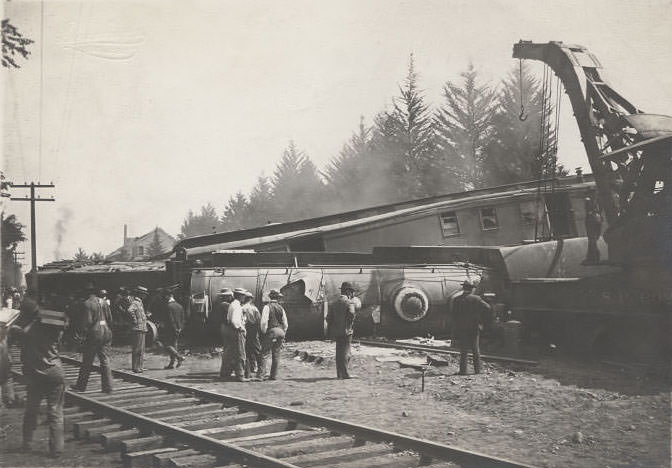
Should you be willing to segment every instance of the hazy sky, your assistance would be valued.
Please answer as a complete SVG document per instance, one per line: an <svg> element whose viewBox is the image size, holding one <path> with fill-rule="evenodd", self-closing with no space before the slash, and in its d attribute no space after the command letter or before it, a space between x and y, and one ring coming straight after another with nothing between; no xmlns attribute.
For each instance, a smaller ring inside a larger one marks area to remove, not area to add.
<svg viewBox="0 0 672 468"><path fill-rule="evenodd" d="M247 192L262 172L269 176L291 138L322 168L336 154L363 117L367 120L390 105L406 72L410 52L414 53L422 87L429 102L438 103L445 80L456 80L470 60L495 84L518 63L511 58L512 45L522 38L542 42L557 40L585 45L601 60L611 84L638 107L652 113L672 114L672 2L667 1L472 1L222 1L45 1L41 42L41 2L16 0L4 3L5 15L27 36L36 41L21 69L3 70L3 168L10 181L53 181L57 188L41 190L42 196L56 195L56 203L38 203L38 263L72 256L78 247L107 254L122 244L123 224L129 224L129 235L140 235L159 225L175 236L187 212L211 201L221 213L229 196L239 188ZM560 161L569 167L588 166L566 99L560 131ZM28 203L8 202L4 209L29 225ZM40 64L43 74L42 152L39 156ZM67 230L58 246L56 224L60 219Z"/></svg>

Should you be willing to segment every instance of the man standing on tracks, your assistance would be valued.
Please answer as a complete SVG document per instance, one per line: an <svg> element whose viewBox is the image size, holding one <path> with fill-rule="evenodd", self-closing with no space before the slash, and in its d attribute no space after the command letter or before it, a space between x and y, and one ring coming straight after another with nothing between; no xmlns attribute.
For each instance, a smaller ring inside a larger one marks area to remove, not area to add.
<svg viewBox="0 0 672 468"><path fill-rule="evenodd" d="M37 317L30 319L28 323L22 322L22 326L12 326L12 332L22 335L22 353L23 373L27 383L27 396L23 422L23 452L32 450L33 434L37 427L38 415L41 401L45 396L47 400L47 419L49 427L49 456L56 459L63 452L64 442L63 408L65 391L65 376L63 371L57 346L65 325L65 313L47 310L40 310Z"/></svg>
<svg viewBox="0 0 672 468"><path fill-rule="evenodd" d="M453 336L458 343L460 351L460 362L459 375L467 375L467 354L471 350L473 354L473 360L474 370L476 374L480 373L481 367L479 337L483 326L484 318L490 310L490 306L482 299L477 295L472 293L474 289L474 285L470 280L465 280L462 285L464 292L453 300L453 311L454 315L453 330Z"/></svg>
<svg viewBox="0 0 672 468"><path fill-rule="evenodd" d="M260 377L259 372L262 366L262 350L260 336L260 330L261 314L253 301L254 296L251 292L246 291L245 303L243 305L243 310L245 318L246 338L246 342L245 346L246 356L245 377L249 379L253 372L257 372L257 376Z"/></svg>
<svg viewBox="0 0 672 468"><path fill-rule="evenodd" d="M180 367L185 358L177 351L179 337L184 326L184 309L174 298L173 290L168 288L164 289L165 299L167 303L166 307L165 322L161 331L164 346L170 357L170 362L164 369L172 369L176 367Z"/></svg>
<svg viewBox="0 0 672 468"><path fill-rule="evenodd" d="M262 337L262 354L261 363L258 371L258 375L261 380L265 379L266 364L269 354L271 354L271 366L269 380L276 380L279 364L280 352L288 327L288 323L286 313L283 307L278 302L283 296L278 289L272 289L269 294L270 302L264 306L261 316L260 329Z"/></svg>
<svg viewBox="0 0 672 468"><path fill-rule="evenodd" d="M337 379L347 379L354 378L349 372L348 368L351 355L351 344L353 333L354 320L356 313L358 301L354 299L355 291L354 286L348 282L343 282L341 286L341 295L335 304L329 308L327 315L328 335L334 339L336 343L336 357Z"/></svg>
<svg viewBox="0 0 672 468"><path fill-rule="evenodd" d="M245 382L249 380L244 377L244 370L246 358L245 349L246 338L245 319L242 306L246 296L246 290L242 288L237 288L233 290L234 299L228 307L226 324L227 328L224 345L225 347L222 357L222 362L220 370L220 378L225 379L229 379L232 371L234 371L238 381Z"/></svg>
<svg viewBox="0 0 672 468"><path fill-rule="evenodd" d="M97 355L100 364L102 391L106 393L112 393L112 378L109 363L109 352L112 339L112 333L110 328L111 318L109 308L103 308L100 300L95 294L95 289L92 285L88 285L85 290L89 297L81 305L80 311L76 311L76 334L81 337L83 353L81 365L76 385L72 387L73 390L82 392L86 390L93 362Z"/></svg>
<svg viewBox="0 0 672 468"><path fill-rule="evenodd" d="M138 285L133 289L133 293L131 297L131 303L128 309L128 314L130 318L132 326L132 371L135 373L142 373L144 370L145 335L147 331L147 317L144 308L143 300L148 296L148 291L145 287Z"/></svg>

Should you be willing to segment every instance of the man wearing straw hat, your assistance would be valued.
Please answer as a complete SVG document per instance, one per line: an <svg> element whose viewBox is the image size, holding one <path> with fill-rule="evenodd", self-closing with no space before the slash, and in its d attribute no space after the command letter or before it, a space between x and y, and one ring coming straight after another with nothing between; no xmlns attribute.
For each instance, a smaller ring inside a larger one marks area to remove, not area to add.
<svg viewBox="0 0 672 468"><path fill-rule="evenodd" d="M49 456L56 459L63 451L64 441L63 409L65 389L65 376L63 371L57 346L65 324L65 313L48 310L39 310L36 318L26 318L30 321L22 327L18 326L12 326L12 331L22 335L22 353L23 373L27 383L27 393L26 406L23 422L23 451L28 453L32 448L34 430L37 428L38 416L41 400L46 397L47 403L47 417L49 428Z"/></svg>
<svg viewBox="0 0 672 468"><path fill-rule="evenodd" d="M249 381L244 377L244 371L246 359L245 347L246 339L245 317L242 308L242 304L245 300L247 291L242 288L235 288L233 292L234 298L228 308L226 323L227 331L224 344L225 349L222 355L222 362L220 370L220 378L225 379L229 379L231 375L231 370L235 372L236 380L243 382Z"/></svg>

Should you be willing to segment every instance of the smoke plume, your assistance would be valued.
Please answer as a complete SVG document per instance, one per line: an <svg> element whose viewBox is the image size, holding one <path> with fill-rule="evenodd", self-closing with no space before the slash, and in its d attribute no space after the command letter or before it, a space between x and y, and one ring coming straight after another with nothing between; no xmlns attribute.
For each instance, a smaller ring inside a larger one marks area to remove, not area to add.
<svg viewBox="0 0 672 468"><path fill-rule="evenodd" d="M56 238L56 246L54 252L54 256L55 260L61 260L61 248L64 237L67 231L68 225L73 213L69 208L65 207L59 207L58 212L59 218L55 225L54 231Z"/></svg>

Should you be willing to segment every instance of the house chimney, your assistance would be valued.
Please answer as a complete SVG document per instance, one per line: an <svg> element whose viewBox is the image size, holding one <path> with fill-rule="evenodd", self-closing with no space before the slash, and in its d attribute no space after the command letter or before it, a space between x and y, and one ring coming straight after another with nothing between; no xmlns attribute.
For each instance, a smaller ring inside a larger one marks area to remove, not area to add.
<svg viewBox="0 0 672 468"><path fill-rule="evenodd" d="M124 224L124 234L123 245L126 245L127 237L127 224Z"/></svg>

